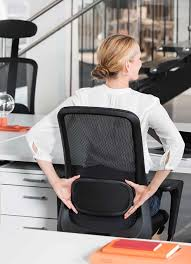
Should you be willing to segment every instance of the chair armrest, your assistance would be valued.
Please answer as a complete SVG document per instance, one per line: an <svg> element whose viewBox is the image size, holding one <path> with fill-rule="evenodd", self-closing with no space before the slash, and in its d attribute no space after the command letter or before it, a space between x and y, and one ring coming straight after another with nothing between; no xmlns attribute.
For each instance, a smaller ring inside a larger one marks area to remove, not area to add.
<svg viewBox="0 0 191 264"><path fill-rule="evenodd" d="M163 192L171 192L175 190L177 190L182 191L183 185L184 184L182 180L168 179L167 179L160 185L159 189Z"/></svg>
<svg viewBox="0 0 191 264"><path fill-rule="evenodd" d="M167 240L169 241L172 240L175 232L177 221L180 204L180 203L182 192L184 182L182 180L168 179L164 181L159 188L162 192L170 192L171 198L170 213L168 231L168 236Z"/></svg>

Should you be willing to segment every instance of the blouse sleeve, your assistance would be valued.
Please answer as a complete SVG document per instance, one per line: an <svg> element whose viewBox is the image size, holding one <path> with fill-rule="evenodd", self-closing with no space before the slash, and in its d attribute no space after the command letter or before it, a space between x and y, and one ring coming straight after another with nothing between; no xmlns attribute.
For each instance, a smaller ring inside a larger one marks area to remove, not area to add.
<svg viewBox="0 0 191 264"><path fill-rule="evenodd" d="M185 144L179 132L166 111L160 103L159 99L157 97L156 100L154 104L151 108L149 112L149 116L148 123L149 127L153 128L159 137L163 146L165 152L160 161L160 166L159 170L174 170L178 165L183 155Z"/></svg>
<svg viewBox="0 0 191 264"><path fill-rule="evenodd" d="M71 106L75 105L75 96L71 96L73 97L70 97L51 112L46 116L30 129L30 131L26 134L26 138L28 142L30 148L33 154L33 158L35 159L48 161L52 161L53 157L51 155L55 147L57 139L58 140L60 145L61 143L59 132L59 128L57 119L57 115L59 111L62 107Z"/></svg>

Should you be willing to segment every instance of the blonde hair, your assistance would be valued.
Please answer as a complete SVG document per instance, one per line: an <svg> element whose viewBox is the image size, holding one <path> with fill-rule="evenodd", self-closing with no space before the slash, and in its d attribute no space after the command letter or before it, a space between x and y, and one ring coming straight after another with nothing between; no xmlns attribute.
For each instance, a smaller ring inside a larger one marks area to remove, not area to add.
<svg viewBox="0 0 191 264"><path fill-rule="evenodd" d="M98 49L97 54L97 58L98 64L91 73L92 77L96 79L100 79L115 78L120 71L122 70L124 62L125 59L130 61L138 52L138 44L135 40L135 39L129 36L120 34L116 34L110 36L103 41Z"/></svg>

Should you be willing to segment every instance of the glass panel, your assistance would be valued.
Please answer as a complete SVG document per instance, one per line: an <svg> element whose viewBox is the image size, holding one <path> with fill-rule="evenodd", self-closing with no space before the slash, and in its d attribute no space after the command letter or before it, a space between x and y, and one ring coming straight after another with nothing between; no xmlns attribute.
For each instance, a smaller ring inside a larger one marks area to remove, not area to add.
<svg viewBox="0 0 191 264"><path fill-rule="evenodd" d="M80 87L90 87L96 84L91 78L91 71L94 67L96 63L96 52L97 48L103 39L107 36L116 33L126 34L130 34L137 38L139 34L138 33L138 21L139 21L137 9L137 1L117 1L109 0L104 3L103 2L99 4L92 10L91 10L82 16L79 21L79 40L80 64Z"/></svg>
<svg viewBox="0 0 191 264"><path fill-rule="evenodd" d="M174 25L174 1L172 0L163 1L159 0L141 0L140 3L140 44L143 54L143 60L146 61L155 59L159 59L165 55L165 54L156 51L160 46L168 42L169 43L173 41Z"/></svg>

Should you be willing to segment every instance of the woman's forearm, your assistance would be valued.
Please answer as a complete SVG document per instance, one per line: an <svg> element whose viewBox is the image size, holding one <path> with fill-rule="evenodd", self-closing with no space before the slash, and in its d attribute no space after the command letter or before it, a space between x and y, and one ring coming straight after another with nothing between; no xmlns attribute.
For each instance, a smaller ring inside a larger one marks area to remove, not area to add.
<svg viewBox="0 0 191 264"><path fill-rule="evenodd" d="M59 199L70 209L77 214L78 213L76 209L71 200L71 191L72 185L74 181L80 178L80 175L77 175L72 177L68 179L60 179L55 170L52 163L47 161L39 160L37 160L38 163L40 167L47 177L55 192Z"/></svg>
<svg viewBox="0 0 191 264"><path fill-rule="evenodd" d="M170 172L170 170L162 170L156 172L152 180L148 186L136 184L136 183L126 180L126 183L132 187L135 191L135 197L133 203L133 204L128 211L124 214L124 218L126 219L131 215L147 200L152 196L154 195L154 194L158 189L161 184L169 174Z"/></svg>
<svg viewBox="0 0 191 264"><path fill-rule="evenodd" d="M150 189L152 193L156 192L159 187L166 178L170 173L172 171L168 170L160 170L156 172L153 178L148 186Z"/></svg>
<svg viewBox="0 0 191 264"><path fill-rule="evenodd" d="M60 179L55 170L52 163L48 161L41 160L37 160L38 163L40 167L44 173L47 177L50 184L53 186L57 183Z"/></svg>

